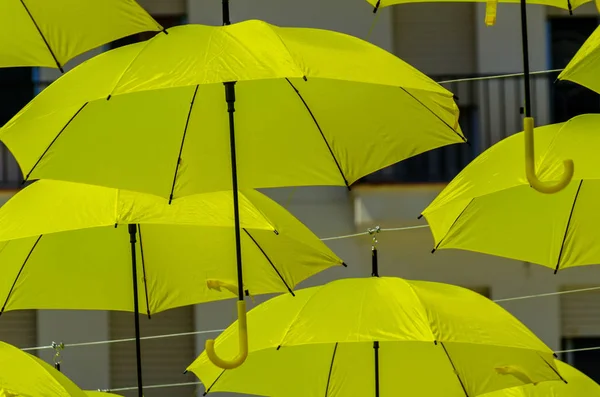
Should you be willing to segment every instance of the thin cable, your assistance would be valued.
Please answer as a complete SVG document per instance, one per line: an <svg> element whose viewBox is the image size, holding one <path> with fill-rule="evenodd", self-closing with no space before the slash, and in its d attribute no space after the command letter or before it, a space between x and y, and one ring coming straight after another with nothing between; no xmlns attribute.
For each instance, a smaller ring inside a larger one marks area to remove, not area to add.
<svg viewBox="0 0 600 397"><path fill-rule="evenodd" d="M580 348L576 349L572 349L556 351L554 353L558 354L567 353L582 352L589 351L593 351L600 350L600 346L596 346L594 347Z"/></svg>
<svg viewBox="0 0 600 397"><path fill-rule="evenodd" d="M352 234L322 238L319 240L324 241L328 241L337 240L356 237L363 236L370 234L367 230L366 232L361 232ZM429 225L418 225L414 226L403 227L393 228L384 228L380 229L380 232L384 232L403 231L417 229L425 228L429 228Z"/></svg>
<svg viewBox="0 0 600 397"><path fill-rule="evenodd" d="M524 76L524 73L513 73L509 74L504 74L487 76L462 78L456 79L437 81L438 84L456 83L461 82L478 81L487 80L500 79L514 77L519 77ZM531 75L538 75L549 74L563 71L563 69L551 69L547 70L536 71L528 73Z"/></svg>
<svg viewBox="0 0 600 397"><path fill-rule="evenodd" d="M600 286L596 287L592 287L584 288L569 290L554 292L545 293L537 294L508 298L493 300L497 303L500 302L504 302L535 298L553 296L568 294L573 293L584 292L595 291L600 290Z"/></svg>
<svg viewBox="0 0 600 397"><path fill-rule="evenodd" d="M180 382L182 383L160 384L144 386L144 389L152 389L167 388L178 387L191 386L202 385L202 382ZM137 385L132 387L127 387L107 389L100 389L100 391L105 392L118 392L127 391L138 390Z"/></svg>
<svg viewBox="0 0 600 397"><path fill-rule="evenodd" d="M152 336L142 337L141 336L140 340L151 340L168 338L185 336L218 333L222 332L226 329L216 329L214 330L210 330L187 332L182 333L166 334ZM97 341L77 343L68 344L64 344L64 348L71 347L78 347L99 345L119 343L128 342L132 342L136 340L135 338L125 338L123 339L118 339ZM24 348L20 350L27 351L37 351L42 350L53 349L53 345L48 345L42 346Z"/></svg>

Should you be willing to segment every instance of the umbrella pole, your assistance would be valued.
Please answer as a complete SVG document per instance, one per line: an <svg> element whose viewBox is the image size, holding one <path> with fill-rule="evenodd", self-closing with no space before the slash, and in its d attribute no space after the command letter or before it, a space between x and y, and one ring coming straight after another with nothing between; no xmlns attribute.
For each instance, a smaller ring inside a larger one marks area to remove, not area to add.
<svg viewBox="0 0 600 397"><path fill-rule="evenodd" d="M238 291L238 301L244 301L243 269L242 265L241 234L239 208L238 186L237 163L236 155L235 132L234 116L235 108L235 82L228 82L223 84L225 85L225 94L229 119L231 168L232 175L233 203L235 238L236 260Z"/></svg>
<svg viewBox="0 0 600 397"><path fill-rule="evenodd" d="M524 117L532 117L531 102L530 75L529 57L528 40L527 11L526 4L526 0L520 0L521 19L522 39L522 49L523 63L524 83L525 96L524 113Z"/></svg>
<svg viewBox="0 0 600 397"><path fill-rule="evenodd" d="M229 4L229 0L222 0L222 13L223 25L229 25L231 24L230 17Z"/></svg>
<svg viewBox="0 0 600 397"><path fill-rule="evenodd" d="M374 356L375 382L375 397L379 397L380 393L379 365L379 341L373 342ZM376 234L373 234L372 253L372 277L379 277L378 268L378 253L376 245L377 241ZM378 228L373 231L376 233L380 230Z"/></svg>
<svg viewBox="0 0 600 397"><path fill-rule="evenodd" d="M136 240L137 226L134 224L129 224L128 229L130 237L131 251L132 275L133 282L134 312L135 333L136 353L137 375L138 397L143 397L142 367L141 364L141 343L140 334L139 311L137 272L136 249Z"/></svg>

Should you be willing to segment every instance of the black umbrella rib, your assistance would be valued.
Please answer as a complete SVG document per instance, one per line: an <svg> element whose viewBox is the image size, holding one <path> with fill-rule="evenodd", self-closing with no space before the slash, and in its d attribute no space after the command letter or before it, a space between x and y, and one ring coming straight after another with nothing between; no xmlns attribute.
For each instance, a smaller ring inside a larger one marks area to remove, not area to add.
<svg viewBox="0 0 600 397"><path fill-rule="evenodd" d="M350 186L336 157L320 126L313 113L305 100L299 91L287 77L286 80L302 102L305 108L308 112L318 130L332 157L344 181L346 187L350 190Z"/></svg>
<svg viewBox="0 0 600 397"><path fill-rule="evenodd" d="M0 315L4 313L6 307L18 280L26 264L30 258L33 252L41 239L43 235L40 235L36 240L25 259L8 293L5 301L0 311Z"/></svg>
<svg viewBox="0 0 600 397"><path fill-rule="evenodd" d="M250 233L244 228L244 231L260 251L276 273L292 296L295 296L295 294L274 264L266 253Z"/></svg>
<svg viewBox="0 0 600 397"><path fill-rule="evenodd" d="M23 184L27 182L31 174L35 169L50 149L57 140L70 124L81 112L85 108L89 102L85 102L62 128L59 132L54 138L49 145L44 151L34 165L27 174L22 183Z"/></svg>
<svg viewBox="0 0 600 397"><path fill-rule="evenodd" d="M435 247L431 252L431 253L435 253L435 252L441 244L443 241L449 234L455 226L458 221L464 214L471 205L474 202L475 198L472 198L469 202L454 221L444 236L438 243Z"/></svg>
<svg viewBox="0 0 600 397"><path fill-rule="evenodd" d="M453 369L454 373L455 373L464 393L466 397L470 397L469 396L463 382L460 377L452 360L443 342L438 342L435 344L439 343L443 349L443 350Z"/></svg>
<svg viewBox="0 0 600 397"><path fill-rule="evenodd" d="M169 197L169 204L171 204L173 197L177 176L179 167L181 163L181 158L187 132L195 100L199 87L199 85L196 85L190 104L189 110L187 116L180 147L177 160L171 189Z"/></svg>
<svg viewBox="0 0 600 397"><path fill-rule="evenodd" d="M412 94L406 89L402 87L399 87L400 89L417 102L426 109L439 120L452 131L464 141L462 142L467 142L467 139L456 131L456 130L445 121L437 114L430 108Z"/></svg>
<svg viewBox="0 0 600 397"><path fill-rule="evenodd" d="M203 396L206 396L211 390L214 385L219 381L221 377L225 372L227 370L223 369L225 370L222 370L218 377L215 380L206 390L203 394Z"/></svg>
<svg viewBox="0 0 600 397"><path fill-rule="evenodd" d="M553 274L557 274L560 264L566 239L575 207L583 182L583 178L579 184L573 201L569 216L563 237L559 253L556 266Z"/></svg>
<svg viewBox="0 0 600 397"><path fill-rule="evenodd" d="M24 0L19 0L26 11L30 19L34 25L45 44L61 73L64 73L64 70L53 51L34 18L25 3Z"/></svg>
<svg viewBox="0 0 600 397"><path fill-rule="evenodd" d="M327 379L325 393L325 397L327 397L331 378L333 370L334 362L335 359L338 346L338 344L336 341L333 351L330 365Z"/></svg>
<svg viewBox="0 0 600 397"><path fill-rule="evenodd" d="M149 305L149 297L147 285L146 271L145 266L144 254L142 238L141 225L139 224L137 225L138 229L139 241L141 261L143 274L144 286L146 302L147 310L147 315L150 320L151 318L151 313Z"/></svg>

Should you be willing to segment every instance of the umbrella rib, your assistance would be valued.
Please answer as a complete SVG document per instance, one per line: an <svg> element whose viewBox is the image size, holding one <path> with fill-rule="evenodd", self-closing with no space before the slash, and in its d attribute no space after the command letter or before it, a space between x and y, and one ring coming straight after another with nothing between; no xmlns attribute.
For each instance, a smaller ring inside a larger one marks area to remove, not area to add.
<svg viewBox="0 0 600 397"><path fill-rule="evenodd" d="M139 224L137 225L138 229L139 241L141 261L143 275L145 295L146 301L147 311L147 315L150 320L151 318L151 313L149 305L149 298L147 286L147 282L145 264L143 247L142 238L141 225Z"/></svg>
<svg viewBox="0 0 600 397"><path fill-rule="evenodd" d="M186 136L195 100L199 87L199 85L196 85L191 101L183 133L177 161L171 189L169 199L169 204L171 204L175 187L178 172L181 162L181 158Z"/></svg>
<svg viewBox="0 0 600 397"><path fill-rule="evenodd" d="M40 235L36 240L26 257L13 283L8 293L5 301L0 311L0 315L4 313L7 304L10 298L18 280L24 268L24 267L28 261L43 235Z"/></svg>
<svg viewBox="0 0 600 397"><path fill-rule="evenodd" d="M431 253L435 253L435 252L439 247L443 241L449 234L452 230L458 221L463 215L476 198L472 198L469 202L454 221L444 236L438 243L435 247L431 252Z"/></svg>
<svg viewBox="0 0 600 397"><path fill-rule="evenodd" d="M244 231L256 246L261 252L265 258L269 263L278 276L284 284L287 289L292 296L295 296L295 294L274 264L266 253L263 249L249 232L244 228Z"/></svg>
<svg viewBox="0 0 600 397"><path fill-rule="evenodd" d="M334 161L343 179L345 185L350 191L350 186L336 157L320 126L313 113L305 100L299 91L287 77L286 80L302 102L305 108L309 114L318 130L323 140L326 145L328 150Z"/></svg>
<svg viewBox="0 0 600 397"><path fill-rule="evenodd" d="M469 396L463 382L460 377L452 360L443 342L439 342L443 349L445 354L449 361L458 380L466 397L470 397ZM436 344L438 343L437 341Z"/></svg>
<svg viewBox="0 0 600 397"><path fill-rule="evenodd" d="M333 351L330 365L327 379L325 393L325 397L327 397L332 373L334 364L335 356L336 358L336 353L338 346L338 342L336 342Z"/></svg>
<svg viewBox="0 0 600 397"><path fill-rule="evenodd" d="M431 109L418 99L406 89L402 87L398 87L422 106L426 109L445 125L451 130L465 142L467 142L466 138L460 134L445 121L437 114Z"/></svg>
<svg viewBox="0 0 600 397"><path fill-rule="evenodd" d="M206 396L211 390L214 385L219 381L221 377L225 372L227 370L223 369L219 375L214 381L206 390L203 394L203 396Z"/></svg>
<svg viewBox="0 0 600 397"><path fill-rule="evenodd" d="M579 184L573 201L569 216L563 237L559 253L556 266L553 274L557 274L560 264L566 239L575 207L583 181L582 179Z"/></svg>
<svg viewBox="0 0 600 397"><path fill-rule="evenodd" d="M44 151L34 165L27 174L23 181L23 183L27 182L31 174L35 169L50 149L57 140L70 124L80 113L87 105L90 102L85 102L62 128L59 132L54 138L49 145Z"/></svg>
<svg viewBox="0 0 600 397"><path fill-rule="evenodd" d="M64 70L53 51L46 38L43 34L37 23L33 17L31 13L25 3L24 0L20 0L21 3L38 32L44 43L47 48L61 73L64 73Z"/></svg>

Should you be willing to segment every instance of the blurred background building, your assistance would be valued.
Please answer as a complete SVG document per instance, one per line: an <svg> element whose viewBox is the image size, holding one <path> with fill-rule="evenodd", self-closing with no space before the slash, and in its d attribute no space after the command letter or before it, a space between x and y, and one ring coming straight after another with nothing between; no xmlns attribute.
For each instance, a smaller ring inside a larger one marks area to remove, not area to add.
<svg viewBox="0 0 600 397"><path fill-rule="evenodd" d="M382 10L369 40L394 53L438 81L453 81L444 84L458 96L463 130L472 144L442 148L419 156L365 178L349 192L342 188L307 188L283 189L268 193L295 214L320 237L346 235L378 225L382 227L399 227L423 224L416 218L450 179L483 150L499 140L521 130L522 78L518 76L464 81L466 77L521 73L519 8L515 5L500 4L496 27L487 27L483 24L485 4L459 3L403 5ZM551 271L534 265L467 252L441 251L431 254L433 242L428 228L379 234L380 275L443 281L469 287L494 299L506 298L600 285L600 267L575 268L553 275ZM24 311L3 314L0 320L0 339L21 347L48 345L53 341L72 343L133 337L133 321L129 313L49 311ZM511 301L502 304L556 350L600 346L600 293L586 292ZM339 30L365 39L374 18L369 5L362 0L247 0L231 3L232 21L257 18L280 25L313 27ZM530 58L532 70L562 69L598 24L598 15L592 3L569 15L564 11L529 5ZM84 388L122 388L136 385L134 344L128 342L68 348L63 353L62 369ZM204 340L217 334L207 333L143 341L144 380L146 385L195 381L193 377L181 373L203 348ZM588 90L566 82L555 83L556 72L538 74L533 78L534 108L537 125L563 121L578 114L600 111L600 98ZM229 301L173 310L142 321L143 336L222 329L235 319L235 306ZM58 75L58 71L42 69L0 69L0 124L5 122ZM221 24L221 8L219 0L138 0L165 28L184 23ZM367 236L327 241L348 264L348 268L331 270L308 281L307 285L319 284L338 277L369 277L371 239ZM22 178L17 165L5 147L0 148L0 202L4 202L19 189ZM562 355L565 359L600 382L600 351L587 351ZM191 396L198 386L147 389L146 396ZM116 41L98 52L152 37L142 34ZM52 361L52 349L38 351L39 356ZM84 54L82 60L95 54Z"/></svg>

